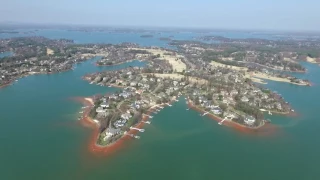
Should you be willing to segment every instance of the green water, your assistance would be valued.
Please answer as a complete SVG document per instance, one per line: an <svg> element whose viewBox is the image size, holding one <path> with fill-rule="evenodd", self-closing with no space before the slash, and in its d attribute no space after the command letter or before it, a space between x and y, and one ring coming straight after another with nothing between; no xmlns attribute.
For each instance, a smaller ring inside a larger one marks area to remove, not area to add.
<svg viewBox="0 0 320 180"><path fill-rule="evenodd" d="M87 146L91 131L81 126L76 119L81 105L69 99L70 97L89 96L98 93L112 92L117 89L90 85L79 78L84 74L97 71L123 68L132 65L144 66L137 61L123 65L112 67L96 67L92 65L94 60L81 64L73 71L58 74L31 76L21 79L13 85L0 90L0 100L1 104L0 113L0 138L1 142L0 155L0 179L7 180L24 179L28 180L41 179L51 180L88 179L137 179L141 180L148 179L221 179L231 180L236 179L246 180L251 179L268 180L272 179L313 180L320 178L320 142L317 138L319 134L320 122L318 116L320 105L319 87L320 79L319 67L316 65L304 64L309 70L307 74L298 76L306 77L316 84L314 87L300 87L283 83L269 82L268 87L279 92L290 102L295 110L299 113L298 117L291 117L275 116L269 117L280 129L272 136L257 136L250 134L243 134L230 128L218 125L218 123L191 110L186 112L186 105L183 98L172 107L167 107L151 119L152 123L145 126L146 131L138 135L142 137L138 140L127 141L124 147L111 156L101 157L89 153Z"/></svg>

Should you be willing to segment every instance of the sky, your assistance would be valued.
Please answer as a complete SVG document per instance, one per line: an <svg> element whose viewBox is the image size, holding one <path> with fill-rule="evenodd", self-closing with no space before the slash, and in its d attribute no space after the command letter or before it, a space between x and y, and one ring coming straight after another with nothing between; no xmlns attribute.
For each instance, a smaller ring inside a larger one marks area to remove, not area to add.
<svg viewBox="0 0 320 180"><path fill-rule="evenodd" d="M148 0L1 0L0 5L0 22L33 23L83 25L117 26L172 27L199 28L214 29L279 30L306 31L320 31L320 14L318 9L320 6L320 0L160 0L156 1Z"/></svg>

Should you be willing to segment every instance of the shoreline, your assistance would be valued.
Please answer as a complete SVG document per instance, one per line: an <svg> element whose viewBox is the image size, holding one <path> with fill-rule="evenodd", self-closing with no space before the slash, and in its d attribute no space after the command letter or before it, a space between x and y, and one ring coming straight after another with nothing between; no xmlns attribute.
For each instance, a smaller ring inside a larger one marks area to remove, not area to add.
<svg viewBox="0 0 320 180"><path fill-rule="evenodd" d="M6 83L2 85L0 85L0 89L4 88L8 86L12 85L13 81Z"/></svg>
<svg viewBox="0 0 320 180"><path fill-rule="evenodd" d="M100 65L97 63L95 63L96 66L101 67L105 67L114 66L121 65L127 63L129 63L135 61L146 61L144 60L139 60L135 59L133 60L129 60L122 62L114 64L108 65Z"/></svg>
<svg viewBox="0 0 320 180"><path fill-rule="evenodd" d="M259 136L273 136L278 133L279 133L280 130L279 129L276 125L269 123L264 123L261 125L257 127L251 128L253 127L248 127L232 121L225 120L222 125L233 128L237 131L241 133L258 135ZM204 113L205 113L205 111L195 106L188 100L188 107L197 112ZM210 113L206 115L209 117L209 118L218 122L222 122L222 118L216 116Z"/></svg>
<svg viewBox="0 0 320 180"><path fill-rule="evenodd" d="M225 120L222 125L226 125L227 126L228 124L232 124L241 127L239 128L244 128L250 130L256 130L261 128L266 124L264 123L261 125L257 127L250 127L242 125L233 121ZM202 113L206 113L207 112L199 108L194 105L189 101L188 103L188 107L198 112ZM222 118L217 116L210 113L208 114L206 115L215 121L220 122L224 120Z"/></svg>

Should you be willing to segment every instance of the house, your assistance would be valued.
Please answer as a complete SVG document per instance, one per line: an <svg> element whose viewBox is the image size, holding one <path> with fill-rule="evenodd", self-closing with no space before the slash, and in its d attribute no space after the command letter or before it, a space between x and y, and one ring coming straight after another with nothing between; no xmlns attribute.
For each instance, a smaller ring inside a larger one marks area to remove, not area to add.
<svg viewBox="0 0 320 180"><path fill-rule="evenodd" d="M148 80L145 76L142 80L144 82L148 82Z"/></svg>
<svg viewBox="0 0 320 180"><path fill-rule="evenodd" d="M108 128L105 132L106 137L105 135L104 139L105 140L111 137L120 133L121 132L120 129Z"/></svg>
<svg viewBox="0 0 320 180"><path fill-rule="evenodd" d="M238 94L238 91L236 90L232 90L230 93L231 96L234 96Z"/></svg>
<svg viewBox="0 0 320 180"><path fill-rule="evenodd" d="M281 103L276 103L276 107L278 110L282 110L282 108Z"/></svg>
<svg viewBox="0 0 320 180"><path fill-rule="evenodd" d="M245 96L244 95L241 99L242 102L249 102L249 99Z"/></svg>
<svg viewBox="0 0 320 180"><path fill-rule="evenodd" d="M113 95L110 96L109 99L112 99L115 100L119 98L117 96L113 94Z"/></svg>
<svg viewBox="0 0 320 180"><path fill-rule="evenodd" d="M136 90L136 94L142 94L144 92L141 90Z"/></svg>
<svg viewBox="0 0 320 180"><path fill-rule="evenodd" d="M181 82L180 84L181 86L185 86L185 82Z"/></svg>
<svg viewBox="0 0 320 180"><path fill-rule="evenodd" d="M150 85L149 84L145 84L142 86L146 89L149 89L150 87Z"/></svg>
<svg viewBox="0 0 320 180"><path fill-rule="evenodd" d="M128 120L132 117L130 113L124 113L126 114L122 114L121 117L122 119L127 120Z"/></svg>
<svg viewBox="0 0 320 180"><path fill-rule="evenodd" d="M104 108L108 108L109 106L110 105L106 102L104 102L100 104L100 107Z"/></svg>
<svg viewBox="0 0 320 180"><path fill-rule="evenodd" d="M178 82L177 81L173 81L173 85L176 86L178 85Z"/></svg>
<svg viewBox="0 0 320 180"><path fill-rule="evenodd" d="M137 85L137 83L136 82L132 82L131 81L130 86L134 86L133 87Z"/></svg>
<svg viewBox="0 0 320 180"><path fill-rule="evenodd" d="M123 80L117 79L116 82L116 84L123 84Z"/></svg>
<svg viewBox="0 0 320 180"><path fill-rule="evenodd" d="M222 114L222 109L220 107L216 107L211 110L214 114L218 115L221 114Z"/></svg>
<svg viewBox="0 0 320 180"><path fill-rule="evenodd" d="M107 111L101 107L98 107L96 110L97 113L103 113Z"/></svg>
<svg viewBox="0 0 320 180"><path fill-rule="evenodd" d="M251 116L247 116L244 121L247 125L251 126L255 123L256 119L255 118Z"/></svg>

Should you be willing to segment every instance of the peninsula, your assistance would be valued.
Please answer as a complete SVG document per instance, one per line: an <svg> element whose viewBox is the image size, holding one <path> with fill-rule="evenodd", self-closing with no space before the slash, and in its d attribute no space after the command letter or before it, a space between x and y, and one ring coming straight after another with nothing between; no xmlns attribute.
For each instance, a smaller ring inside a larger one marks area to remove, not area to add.
<svg viewBox="0 0 320 180"><path fill-rule="evenodd" d="M102 86L118 87L122 90L112 94L101 96L97 96L93 99L94 105L89 110L87 115L99 128L99 132L95 143L99 146L106 146L111 145L122 138L129 136L136 138L140 138L134 132L139 131L143 133L142 124L151 123L142 117L151 117L150 113L156 113L161 110L164 106L171 106L170 103L181 96L185 96L189 107L198 111L202 112L202 116L208 115L221 124L233 123L244 128L253 129L257 129L269 122L264 119L264 112L273 113L287 114L293 111L288 103L284 101L281 96L253 83L250 79L238 71L230 68L222 67L216 68L212 67L208 73L194 69L178 71L168 59L156 59L149 60L147 66L142 68L132 67L115 71L108 71L84 75L83 79L90 83ZM147 50L151 52L154 50Z"/></svg>

